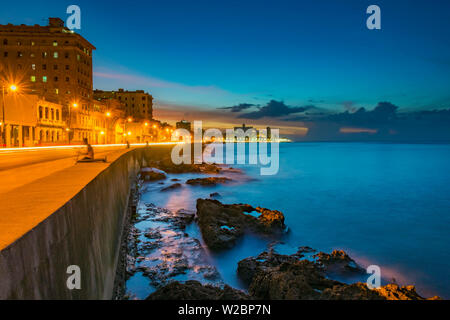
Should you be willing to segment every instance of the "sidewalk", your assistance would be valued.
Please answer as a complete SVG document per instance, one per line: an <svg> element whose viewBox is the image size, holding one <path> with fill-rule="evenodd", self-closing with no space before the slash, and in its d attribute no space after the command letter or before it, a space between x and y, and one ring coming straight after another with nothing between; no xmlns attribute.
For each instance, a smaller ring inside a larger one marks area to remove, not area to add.
<svg viewBox="0 0 450 320"><path fill-rule="evenodd" d="M119 157L133 149L120 149L96 154L96 158L108 156L108 163L81 163L75 164L75 160L71 158L41 163L20 168L0 172L0 181L2 181L0 189L0 251L35 227L71 199L79 192L93 179Z"/></svg>

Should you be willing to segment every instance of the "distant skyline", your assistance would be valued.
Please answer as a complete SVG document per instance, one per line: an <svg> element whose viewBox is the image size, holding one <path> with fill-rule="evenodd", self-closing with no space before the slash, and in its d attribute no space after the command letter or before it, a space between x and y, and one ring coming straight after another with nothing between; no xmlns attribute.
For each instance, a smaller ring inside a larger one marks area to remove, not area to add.
<svg viewBox="0 0 450 320"><path fill-rule="evenodd" d="M82 17L80 33L98 48L94 53L94 88L108 90L123 88L130 90L143 89L155 96L155 117L171 120L204 120L207 126L229 126L241 123L279 126L284 133L302 140L394 139L403 140L423 138L425 129L428 141L449 137L450 117L447 113L421 115L425 120L417 120L417 112L450 109L450 1L323 1L114 1L53 1L27 1L3 3L0 15L0 24L46 24L48 17L67 18L66 9L71 3L80 6ZM367 30L365 9L372 4L381 6L382 30Z"/></svg>

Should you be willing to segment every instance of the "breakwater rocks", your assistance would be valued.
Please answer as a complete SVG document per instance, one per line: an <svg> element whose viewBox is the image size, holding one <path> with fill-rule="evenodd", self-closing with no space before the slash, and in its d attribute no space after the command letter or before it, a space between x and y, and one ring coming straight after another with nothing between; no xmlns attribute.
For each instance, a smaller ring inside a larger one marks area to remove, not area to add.
<svg viewBox="0 0 450 320"><path fill-rule="evenodd" d="M351 284L347 284L331 279L330 275L336 273L362 273L363 269L356 264L344 251L335 251L331 254L321 253L313 255L310 248L300 248L298 252L292 255L283 255L270 250L255 257L246 258L238 263L238 275L249 285L248 289L249 295L257 299L282 300L422 300L426 299L417 294L414 286L401 287L395 284L389 284L378 289L369 289L365 283L358 282ZM430 299L437 299L437 296Z"/></svg>
<svg viewBox="0 0 450 320"><path fill-rule="evenodd" d="M202 285L200 282L191 280L184 283L177 282L173 282L164 287L159 289L148 297L147 300L249 300L252 298L242 291L234 289L227 285L221 287L209 285Z"/></svg>
<svg viewBox="0 0 450 320"><path fill-rule="evenodd" d="M206 199L198 199L196 204L198 222L204 241L211 250L218 250L227 249L233 247L237 240L247 232L268 235L280 235L284 233L286 229L284 222L284 216L281 212L258 207L254 208L247 204L238 204L226 205L216 200Z"/></svg>
<svg viewBox="0 0 450 320"><path fill-rule="evenodd" d="M195 279L213 283L220 283L220 276L216 268L208 262L208 257L203 247L198 239L188 236L185 231L186 227L194 220L195 212L187 210L180 210L173 212L167 209L157 207L149 202L138 206L134 224L130 229L128 241L127 271L128 279L138 273L149 280L149 285L156 289L163 287L176 279L183 280Z"/></svg>
<svg viewBox="0 0 450 320"><path fill-rule="evenodd" d="M211 186L218 184L224 184L232 181L231 179L224 177L209 177L205 178L200 178L190 179L186 181L186 184L192 185Z"/></svg>

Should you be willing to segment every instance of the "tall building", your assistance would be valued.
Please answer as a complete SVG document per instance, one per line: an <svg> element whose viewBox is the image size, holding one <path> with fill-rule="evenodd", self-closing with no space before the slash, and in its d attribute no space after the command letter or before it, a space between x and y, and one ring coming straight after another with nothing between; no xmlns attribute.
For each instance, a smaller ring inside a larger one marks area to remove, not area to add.
<svg viewBox="0 0 450 320"><path fill-rule="evenodd" d="M13 83L17 85L21 93L36 95L46 100L62 105L62 117L65 121L69 116L79 120L88 117L92 109L93 85L92 53L95 47L80 35L64 27L64 21L58 18L50 18L47 26L36 25L32 26L22 25L0 25L0 82L7 85ZM87 137L89 134L84 127L68 120L71 126L69 131L73 138Z"/></svg>
<svg viewBox="0 0 450 320"><path fill-rule="evenodd" d="M182 121L176 122L176 129L185 129L189 131L191 131L191 122L189 122L185 120L180 120Z"/></svg>
<svg viewBox="0 0 450 320"><path fill-rule="evenodd" d="M95 47L80 35L64 27L64 21L58 18L49 18L48 26L36 25L32 26L22 25L0 25L0 69L2 80L9 83L15 83L28 93L39 95L51 101L60 103L66 106L75 102L88 112L93 93L92 53Z"/></svg>
<svg viewBox="0 0 450 320"><path fill-rule="evenodd" d="M117 99L122 105L122 107L127 117L132 117L135 119L143 119L152 120L153 104L153 97L147 93L142 90L133 91L129 91L122 89L117 90L119 91L110 91L94 90L94 99L98 100L111 99Z"/></svg>

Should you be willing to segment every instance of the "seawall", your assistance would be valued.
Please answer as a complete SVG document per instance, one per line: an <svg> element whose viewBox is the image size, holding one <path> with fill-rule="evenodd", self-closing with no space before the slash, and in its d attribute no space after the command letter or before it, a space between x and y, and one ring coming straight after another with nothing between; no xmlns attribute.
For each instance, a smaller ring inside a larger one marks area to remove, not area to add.
<svg viewBox="0 0 450 320"><path fill-rule="evenodd" d="M156 146L129 150L123 150L112 157L110 164L82 164L60 171L52 176L15 190L25 201L36 202L35 206L19 203L9 196L4 214L12 213L9 220L2 213L3 223L0 218L0 231L5 232L4 236L8 239L9 233L23 226L17 214L23 214L24 223L32 222L25 233L17 238L10 236L10 243L0 247L0 299L111 299L113 295L114 283L127 207L131 188L135 182L138 171L145 162L146 155ZM58 199L51 198L45 203L45 196L49 197L53 188L54 198L58 196L58 185L45 186L52 181L64 182L69 190L68 201L64 201L55 211L52 202ZM67 268L72 265L80 266L81 275L81 289L68 290L67 283L68 276ZM89 172L84 182L76 179L84 172ZM39 197L39 185L43 194L40 199L31 196ZM42 212L43 208L48 208L49 213ZM13 216L15 206L19 206ZM36 219L36 214L42 215Z"/></svg>

